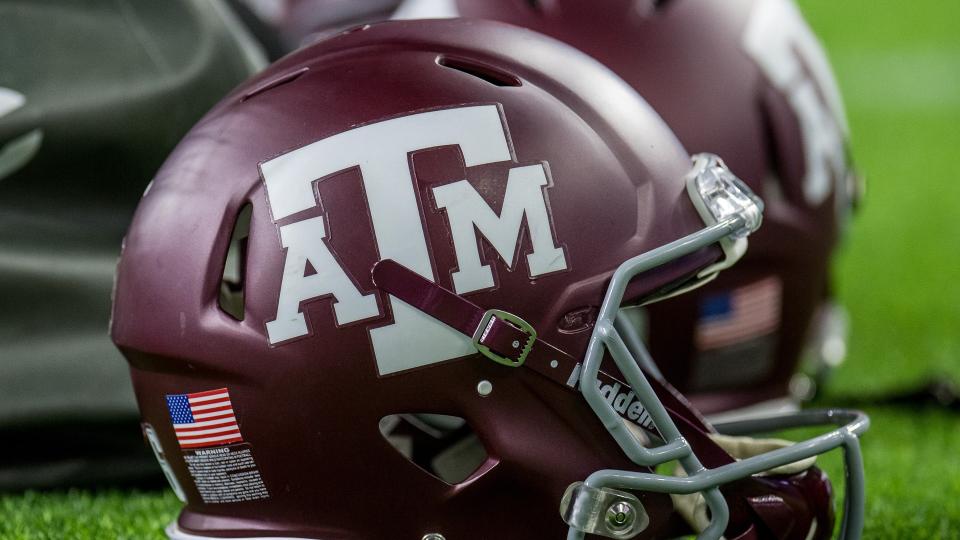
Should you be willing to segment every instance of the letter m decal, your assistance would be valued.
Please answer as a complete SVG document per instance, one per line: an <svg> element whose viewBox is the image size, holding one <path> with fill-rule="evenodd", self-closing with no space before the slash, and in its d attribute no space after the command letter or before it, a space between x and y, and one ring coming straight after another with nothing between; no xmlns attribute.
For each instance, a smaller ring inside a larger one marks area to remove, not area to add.
<svg viewBox="0 0 960 540"><path fill-rule="evenodd" d="M549 184L544 165L516 166L510 170L501 211L499 216L466 179L433 188L437 208L446 210L457 258L458 270L451 274L456 292L462 294L494 287L495 283L490 266L481 262L476 232L487 240L512 271L525 216L532 249L526 256L529 277L536 277L568 268L564 250L556 245L544 190Z"/></svg>

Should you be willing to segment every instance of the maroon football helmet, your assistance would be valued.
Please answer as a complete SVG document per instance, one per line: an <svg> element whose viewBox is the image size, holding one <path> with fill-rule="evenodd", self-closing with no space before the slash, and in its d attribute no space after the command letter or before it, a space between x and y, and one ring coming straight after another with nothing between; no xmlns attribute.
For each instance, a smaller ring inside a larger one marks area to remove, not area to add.
<svg viewBox="0 0 960 540"><path fill-rule="evenodd" d="M527 27L567 42L603 62L642 94L666 121L690 152L715 151L766 202L765 225L751 243L751 249L734 272L723 273L715 282L693 294L641 310L628 310L623 316L649 336L650 347L663 375L707 414L758 405L783 407L793 379L793 395L810 395L809 378L793 378L804 356L810 364L806 370L820 378L845 357L846 316L830 295L829 262L857 189L847 155L847 126L840 96L825 54L792 0L607 0L598 3L575 0L407 0L395 14L401 18L462 16L492 19Z"/></svg>
<svg viewBox="0 0 960 540"><path fill-rule="evenodd" d="M642 343L613 325L620 307L667 297L707 281L742 255L748 235L759 226L763 204L713 155L688 156L669 129L633 90L589 57L540 34L495 22L455 20L387 23L350 30L287 57L225 98L179 145L144 196L128 234L117 274L112 337L128 359L147 437L186 508L168 530L172 538L477 539L499 538L672 537L699 531L703 538L825 538L834 522L830 482L812 463L817 454L842 445L849 465L844 534L856 538L862 525L863 483L857 437L868 425L860 413L828 410L712 427L663 379L643 373L649 357ZM745 437L750 432L824 423L843 426L801 444ZM657 464L679 462L676 477L655 472Z"/></svg>

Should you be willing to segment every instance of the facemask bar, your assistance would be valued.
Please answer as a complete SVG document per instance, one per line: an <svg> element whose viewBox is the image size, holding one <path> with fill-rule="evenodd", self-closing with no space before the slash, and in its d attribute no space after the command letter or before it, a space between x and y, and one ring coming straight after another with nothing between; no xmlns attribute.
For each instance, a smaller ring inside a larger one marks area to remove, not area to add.
<svg viewBox="0 0 960 540"><path fill-rule="evenodd" d="M728 185L716 186L717 177L708 178L708 189L688 189L707 225L704 229L626 261L614 273L596 322L586 353L579 387L588 403L627 456L638 465L651 468L676 459L687 473L686 478L630 471L600 470L586 478L584 486L592 490L615 489L680 494L702 493L710 512L711 520L698 539L720 539L729 522L729 509L719 490L721 485L844 446L847 485L841 538L859 538L863 523L864 480L857 436L868 429L869 421L862 413L843 411L800 412L794 415L719 425L729 434L753 433L813 425L832 424L840 427L823 435L714 469L706 469L681 434L639 366L653 363L642 341L628 334L629 347L614 325L627 285L637 275L717 243L723 246L728 260L717 269L730 265L729 256L742 254L742 249L728 249L758 227L763 204L713 156L701 155L694 158L694 168L688 179L688 186L703 180L704 172L729 174L733 179L719 178ZM650 415L665 443L655 448L645 448L600 393L597 383L599 370L605 351L609 351L616 364ZM724 197L723 189L731 190L731 197L721 202L721 212L710 211L717 206L708 197ZM584 531L570 526L568 540L584 539Z"/></svg>

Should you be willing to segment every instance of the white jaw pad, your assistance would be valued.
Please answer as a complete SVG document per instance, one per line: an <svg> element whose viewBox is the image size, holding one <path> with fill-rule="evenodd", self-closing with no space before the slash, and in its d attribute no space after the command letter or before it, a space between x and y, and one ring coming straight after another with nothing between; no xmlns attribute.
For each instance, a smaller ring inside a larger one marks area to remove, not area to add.
<svg viewBox="0 0 960 540"><path fill-rule="evenodd" d="M715 442L725 451L737 460L745 459L768 452L793 445L794 443L781 439L761 439L749 437L741 437L716 434L710 434L710 438ZM696 532L701 532L709 525L710 521L708 515L706 502L700 492L686 495L670 494L675 509ZM816 456L808 458L760 473L758 476L782 475L787 476L797 474L815 466ZM686 476L685 470L678 465L674 473L679 476Z"/></svg>

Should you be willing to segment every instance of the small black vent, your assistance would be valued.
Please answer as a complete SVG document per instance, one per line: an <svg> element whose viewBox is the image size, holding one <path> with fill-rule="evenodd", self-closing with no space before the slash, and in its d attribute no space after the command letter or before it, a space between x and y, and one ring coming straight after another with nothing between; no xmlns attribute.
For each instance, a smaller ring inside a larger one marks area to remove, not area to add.
<svg viewBox="0 0 960 540"><path fill-rule="evenodd" d="M417 413L419 414L400 414L384 417L380 422L380 432L394 449L413 464L426 473L450 485L459 484L470 478L487 471L490 467L482 467L488 462L488 454L480 439L463 418L449 415Z"/></svg>
<svg viewBox="0 0 960 540"><path fill-rule="evenodd" d="M220 288L219 305L222 310L238 321L244 320L244 288L246 260L246 250L252 213L252 207L248 202L237 215L224 265Z"/></svg>
<svg viewBox="0 0 960 540"><path fill-rule="evenodd" d="M498 87L518 87L522 85L521 81L518 77L477 61L445 56L441 56L437 58L437 63L441 66L458 71L483 80Z"/></svg>
<svg viewBox="0 0 960 540"><path fill-rule="evenodd" d="M273 79L268 80L242 96L240 101L244 102L254 97L294 81L309 71L309 67L304 67L295 71L283 74Z"/></svg>

